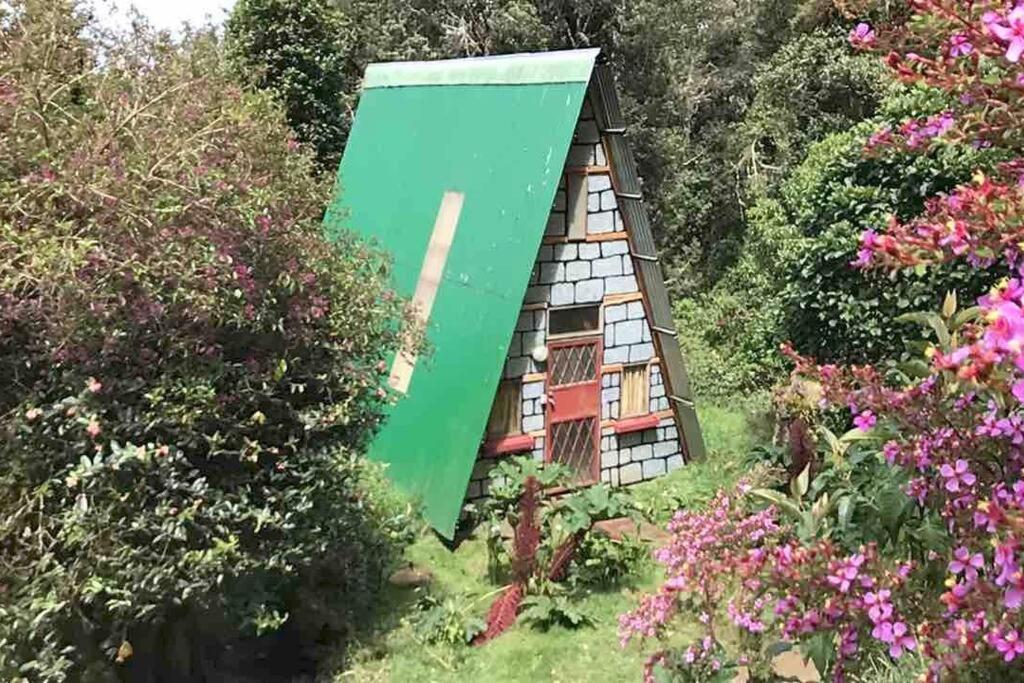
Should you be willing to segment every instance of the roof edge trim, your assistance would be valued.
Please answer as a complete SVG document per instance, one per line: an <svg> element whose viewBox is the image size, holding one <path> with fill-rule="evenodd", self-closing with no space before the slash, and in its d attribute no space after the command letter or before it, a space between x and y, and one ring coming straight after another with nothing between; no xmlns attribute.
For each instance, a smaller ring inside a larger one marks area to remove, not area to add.
<svg viewBox="0 0 1024 683"><path fill-rule="evenodd" d="M487 85L589 82L600 49L589 49L556 51L446 60L377 63L367 66L363 84L363 90L379 88L440 85Z"/></svg>

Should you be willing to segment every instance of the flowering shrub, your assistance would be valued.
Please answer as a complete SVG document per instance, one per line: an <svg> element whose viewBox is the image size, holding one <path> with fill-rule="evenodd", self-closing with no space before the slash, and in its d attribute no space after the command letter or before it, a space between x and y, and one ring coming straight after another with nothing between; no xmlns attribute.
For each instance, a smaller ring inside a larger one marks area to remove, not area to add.
<svg viewBox="0 0 1024 683"><path fill-rule="evenodd" d="M922 359L894 369L825 366L788 351L802 380L820 383L823 405L846 410L858 429L879 440L881 458L908 477L903 491L921 510L941 518L947 541L921 556L869 544L851 550L820 539L801 543L777 523L773 506L753 513L733 497L721 496L709 513L680 513L673 523L673 541L659 556L669 572L665 585L622 621L623 638L659 636L682 607L693 608L706 626L707 647L701 642L683 653L719 651L728 643L719 632L723 615L741 633L732 663L749 663L756 674L776 643L799 644L835 680L843 680L870 651L881 649L894 659L918 651L927 664L926 681L980 675L986 680L1018 680L1024 663L1024 478L1024 290L1021 254L1024 162L1014 158L1020 152L1024 74L1019 62L1024 51L1024 6L944 0L914 0L915 16L907 29L891 36L864 24L851 30L850 42L861 49L892 48L885 61L899 80L944 90L952 103L947 111L878 131L868 143L867 154L883 155L892 150L926 150L951 143L998 148L1009 156L998 168L929 202L919 217L893 218L885 229L864 232L856 267L919 271L956 259L1008 275L973 307L960 311L950 294L941 313L907 317L928 327L932 339ZM648 676L659 666L672 671L701 660L669 649L648 659ZM711 661L725 667L727 660L714 654Z"/></svg>
<svg viewBox="0 0 1024 683"><path fill-rule="evenodd" d="M272 633L284 627L317 634L348 633L369 608L393 546L383 507L363 490L364 467L354 458L376 425L387 395L381 384L385 355L400 343L402 306L385 287L380 257L350 237L331 245L321 238L320 219L329 188L313 178L311 154L292 140L280 112L267 98L244 95L228 76L215 35L190 35L179 45L144 31L116 40L84 22L72 1L19 0L0 7L0 557L0 680L99 680L111 666L138 680L221 679L218 668L245 650L220 646L242 633Z"/></svg>

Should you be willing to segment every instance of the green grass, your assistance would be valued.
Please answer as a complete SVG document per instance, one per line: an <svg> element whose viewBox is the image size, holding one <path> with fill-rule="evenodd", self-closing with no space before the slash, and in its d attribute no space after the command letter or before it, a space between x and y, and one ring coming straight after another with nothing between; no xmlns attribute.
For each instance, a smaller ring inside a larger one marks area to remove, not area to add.
<svg viewBox="0 0 1024 683"><path fill-rule="evenodd" d="M410 620L417 595L413 589L391 589L386 610L391 621L375 636L367 639L335 677L335 683L360 682L489 682L546 681L573 683L579 681L640 681L643 657L636 647L620 649L617 637L617 616L635 606L640 595L656 587L658 574L653 564L629 585L616 590L590 592L581 602L581 607L595 622L594 627L575 630L555 628L543 633L519 622L508 632L481 648L455 648L425 645L418 641ZM659 518L665 519L677 500L687 505L702 505L719 487L728 486L741 474L740 458L764 435L763 425L755 424L746 405L726 406L702 405L699 410L709 455L704 461L690 464L668 476L632 488L638 500L660 510ZM424 533L406 554L409 561L435 575L432 594L462 596L475 614L485 615L496 587L487 580L487 559L483 540L469 539L454 552L447 550L432 533Z"/></svg>

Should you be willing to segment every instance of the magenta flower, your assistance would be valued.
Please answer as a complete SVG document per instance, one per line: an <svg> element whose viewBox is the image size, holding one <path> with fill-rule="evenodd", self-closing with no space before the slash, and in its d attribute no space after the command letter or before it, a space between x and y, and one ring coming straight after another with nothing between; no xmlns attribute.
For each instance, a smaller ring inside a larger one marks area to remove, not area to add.
<svg viewBox="0 0 1024 683"><path fill-rule="evenodd" d="M877 419L871 410L865 410L855 417L853 421L857 429L865 432L870 430L876 424Z"/></svg>
<svg viewBox="0 0 1024 683"><path fill-rule="evenodd" d="M1005 633L998 631L994 631L989 634L989 642L1003 657L1004 661L1011 662L1020 655L1024 654L1024 641L1021 640L1016 629L1013 629Z"/></svg>
<svg viewBox="0 0 1024 683"><path fill-rule="evenodd" d="M973 46L969 41L968 36L959 33L952 35L949 42L950 46L949 55L952 57L965 56L970 54L973 50Z"/></svg>
<svg viewBox="0 0 1024 683"><path fill-rule="evenodd" d="M1010 62L1017 63L1024 52L1024 4L1019 4L1005 17L1005 24L1001 21L987 24L990 31L1000 40L1007 44L1006 57Z"/></svg>
<svg viewBox="0 0 1024 683"><path fill-rule="evenodd" d="M899 658L905 650L914 650L916 647L916 640L908 631L907 625L902 622L896 622L891 627L892 640L890 644L889 653L893 658Z"/></svg>
<svg viewBox="0 0 1024 683"><path fill-rule="evenodd" d="M860 22L850 32L848 37L850 44L855 47L868 48L874 46L877 41L875 33L871 27L866 23Z"/></svg>
<svg viewBox="0 0 1024 683"><path fill-rule="evenodd" d="M984 558L980 553L970 554L969 550L965 547L961 546L954 551L954 559L949 563L948 568L950 572L956 575L963 573L969 581L973 581L977 578L979 570L984 568Z"/></svg>
<svg viewBox="0 0 1024 683"><path fill-rule="evenodd" d="M948 464L943 464L940 468L940 473L945 480L945 487L948 492L956 492L960 491L961 486L968 487L972 486L976 481L976 476L970 472L968 463L962 459L958 459L952 466Z"/></svg>

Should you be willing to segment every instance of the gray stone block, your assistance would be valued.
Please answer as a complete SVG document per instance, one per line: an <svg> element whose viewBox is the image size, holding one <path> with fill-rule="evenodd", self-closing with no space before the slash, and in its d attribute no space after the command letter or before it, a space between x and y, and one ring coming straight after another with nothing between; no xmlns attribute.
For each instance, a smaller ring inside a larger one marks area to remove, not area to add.
<svg viewBox="0 0 1024 683"><path fill-rule="evenodd" d="M527 382L522 385L521 392L522 398L527 399L533 399L538 398L543 394L544 388L544 382Z"/></svg>
<svg viewBox="0 0 1024 683"><path fill-rule="evenodd" d="M593 144L600 142L600 136L595 121L580 120L577 125L574 140L580 143Z"/></svg>
<svg viewBox="0 0 1024 683"><path fill-rule="evenodd" d="M602 374L601 379L601 384L602 388L606 388L610 386L611 378L611 374Z"/></svg>
<svg viewBox="0 0 1024 683"><path fill-rule="evenodd" d="M605 323L607 324L617 322L626 319L627 310L626 305L621 304L619 305L610 306L605 309Z"/></svg>
<svg viewBox="0 0 1024 683"><path fill-rule="evenodd" d="M539 278L539 267L535 264L531 272L529 280L529 284L536 284Z"/></svg>
<svg viewBox="0 0 1024 683"><path fill-rule="evenodd" d="M665 390L663 385L657 385L650 387L650 397L660 397L665 395Z"/></svg>
<svg viewBox="0 0 1024 683"><path fill-rule="evenodd" d="M611 482L610 482L612 486L619 486L620 482L619 479L620 473L618 469L612 469L611 472Z"/></svg>
<svg viewBox="0 0 1024 683"><path fill-rule="evenodd" d="M549 216L546 227L545 232L548 235L565 235L565 214L560 212L552 212Z"/></svg>
<svg viewBox="0 0 1024 683"><path fill-rule="evenodd" d="M602 255L606 256L626 254L630 251L627 240L611 240L613 241L602 242L601 247Z"/></svg>
<svg viewBox="0 0 1024 683"><path fill-rule="evenodd" d="M606 389L602 390L602 403L610 403L614 401L619 399L620 395L620 389L617 387L613 387Z"/></svg>
<svg viewBox="0 0 1024 683"><path fill-rule="evenodd" d="M603 149L603 145L597 145L594 151L594 161L595 165L602 166L607 165L607 158Z"/></svg>
<svg viewBox="0 0 1024 683"><path fill-rule="evenodd" d="M538 261L548 261L553 260L553 255L554 251L552 245L542 245L539 250L538 255Z"/></svg>
<svg viewBox="0 0 1024 683"><path fill-rule="evenodd" d="M607 420L611 419L610 404L604 403L603 402L601 410L601 420Z"/></svg>
<svg viewBox="0 0 1024 683"><path fill-rule="evenodd" d="M601 197L599 193L589 193L587 199L588 212L595 213L601 211L602 208L601 203Z"/></svg>
<svg viewBox="0 0 1024 683"><path fill-rule="evenodd" d="M594 145L575 144L571 146L566 162L566 166L580 166L603 165L603 162L598 162L595 147Z"/></svg>
<svg viewBox="0 0 1024 683"><path fill-rule="evenodd" d="M603 192L601 191L611 190L612 186L611 180L609 174L593 174L588 176L587 182L588 186L588 192Z"/></svg>
<svg viewBox="0 0 1024 683"><path fill-rule="evenodd" d="M601 432L602 436L609 436L614 435L614 429L611 427L605 427L601 429Z"/></svg>
<svg viewBox="0 0 1024 683"><path fill-rule="evenodd" d="M638 320L628 320L615 324L615 338L619 345L638 344L642 342L642 321Z"/></svg>
<svg viewBox="0 0 1024 683"><path fill-rule="evenodd" d="M534 311L534 330L544 330L546 325L546 311L542 310Z"/></svg>
<svg viewBox="0 0 1024 683"><path fill-rule="evenodd" d="M634 274L634 269L633 262L632 258L628 256L624 258L623 274L629 275Z"/></svg>
<svg viewBox="0 0 1024 683"><path fill-rule="evenodd" d="M510 341L507 356L513 356L522 355L521 346L522 337L520 333L514 333Z"/></svg>
<svg viewBox="0 0 1024 683"><path fill-rule="evenodd" d="M613 373L612 386L619 386L621 381L621 373Z"/></svg>
<svg viewBox="0 0 1024 683"><path fill-rule="evenodd" d="M614 277L607 279L607 289L609 294L624 293L629 293L636 292L638 288L635 276L631 275L624 275L626 276Z"/></svg>
<svg viewBox="0 0 1024 683"><path fill-rule="evenodd" d="M620 448L630 448L641 444L641 435L637 432L630 432L619 436L619 444Z"/></svg>
<svg viewBox="0 0 1024 683"><path fill-rule="evenodd" d="M544 416L542 415L535 415L524 417L522 421L522 428L524 432L538 431L544 428Z"/></svg>
<svg viewBox="0 0 1024 683"><path fill-rule="evenodd" d="M678 452L678 444L674 441L662 441L654 444L654 455L657 457L666 457L674 454Z"/></svg>
<svg viewBox="0 0 1024 683"><path fill-rule="evenodd" d="M628 362L629 358L629 347L621 346L622 347L605 348L603 356L603 364L607 365L614 364L618 364Z"/></svg>
<svg viewBox="0 0 1024 683"><path fill-rule="evenodd" d="M610 411L611 415L610 416L611 419L618 419L620 415L620 401L616 401L611 404Z"/></svg>
<svg viewBox="0 0 1024 683"><path fill-rule="evenodd" d="M671 472L676 470L683 466L684 463L681 455L673 455L667 459L666 463L667 471Z"/></svg>
<svg viewBox="0 0 1024 683"><path fill-rule="evenodd" d="M610 257L598 259L593 262L593 272L595 277L605 277L622 275L622 256L612 256Z"/></svg>
<svg viewBox="0 0 1024 683"><path fill-rule="evenodd" d="M636 463L646 460L649 460L654 457L654 450L650 443L642 443L639 445L633 446L633 453L631 460Z"/></svg>
<svg viewBox="0 0 1024 683"><path fill-rule="evenodd" d="M619 473L621 484L629 484L638 482L642 480L643 475L640 463L632 463L620 468Z"/></svg>
<svg viewBox="0 0 1024 683"><path fill-rule="evenodd" d="M531 399L522 403L522 416L530 416L535 413L534 408L534 403Z"/></svg>
<svg viewBox="0 0 1024 683"><path fill-rule="evenodd" d="M552 286L549 301L552 306L558 306L569 305L575 303L575 286L571 283L559 283Z"/></svg>
<svg viewBox="0 0 1024 683"><path fill-rule="evenodd" d="M627 303L627 318L632 320L637 319L641 319L645 317L644 307L641 302L637 301Z"/></svg>
<svg viewBox="0 0 1024 683"><path fill-rule="evenodd" d="M533 450L533 461L540 463L544 462L544 449Z"/></svg>
<svg viewBox="0 0 1024 683"><path fill-rule="evenodd" d="M569 243L565 244L554 245L553 259L557 261L569 261L577 259L577 244Z"/></svg>
<svg viewBox="0 0 1024 683"><path fill-rule="evenodd" d="M588 261L571 261L565 264L565 278L567 281L574 282L591 278L591 263Z"/></svg>
<svg viewBox="0 0 1024 683"><path fill-rule="evenodd" d="M524 300L525 303L539 303L547 301L549 293L549 287L545 285L537 285L535 286L528 287Z"/></svg>
<svg viewBox="0 0 1024 683"><path fill-rule="evenodd" d="M577 303L594 302L600 301L603 297L605 292L605 281L601 279L593 279L576 282L575 299Z"/></svg>
<svg viewBox="0 0 1024 683"><path fill-rule="evenodd" d="M613 210L617 209L617 202L613 191L607 190L600 193L600 199L599 206L600 210Z"/></svg>
<svg viewBox="0 0 1024 683"><path fill-rule="evenodd" d="M615 345L615 337L614 335L615 325L610 324L605 326L604 333L604 347L611 347Z"/></svg>
<svg viewBox="0 0 1024 683"><path fill-rule="evenodd" d="M615 231L613 212L606 211L604 212L592 213L588 215L587 222L587 232L591 234L602 234Z"/></svg>
<svg viewBox="0 0 1024 683"><path fill-rule="evenodd" d="M556 262L540 263L540 270L539 279L542 284L551 284L565 280L565 264Z"/></svg>
<svg viewBox="0 0 1024 683"><path fill-rule="evenodd" d="M600 243L589 243L585 242L578 245L578 254L580 259L592 260L600 257L601 254L600 249Z"/></svg>
<svg viewBox="0 0 1024 683"><path fill-rule="evenodd" d="M621 214L617 211L615 211L614 216L614 225L616 231L622 231L625 229Z"/></svg>
<svg viewBox="0 0 1024 683"><path fill-rule="evenodd" d="M566 211L566 200L567 196L565 190L560 190L556 192L555 197L553 205L553 210L560 211Z"/></svg>
<svg viewBox="0 0 1024 683"><path fill-rule="evenodd" d="M678 431L676 427L672 426L673 427L667 427L665 434L666 438L671 439L678 439Z"/></svg>
<svg viewBox="0 0 1024 683"><path fill-rule="evenodd" d="M646 460L642 464L642 470L644 479L649 479L666 474L666 465L664 460L660 459Z"/></svg>
<svg viewBox="0 0 1024 683"><path fill-rule="evenodd" d="M533 312L529 311L524 311L519 314L515 330L518 331L525 331L533 329Z"/></svg>
<svg viewBox="0 0 1024 683"><path fill-rule="evenodd" d="M545 336L543 332L536 331L530 332L522 333L522 347L524 355L529 356L535 347L544 345L545 341Z"/></svg>
<svg viewBox="0 0 1024 683"><path fill-rule="evenodd" d="M649 343L644 343L631 346L629 352L629 362L643 362L649 360L654 354L653 344Z"/></svg>
<svg viewBox="0 0 1024 683"><path fill-rule="evenodd" d="M651 429L642 431L642 442L645 444L653 444L658 441L657 433L657 429Z"/></svg>
<svg viewBox="0 0 1024 683"><path fill-rule="evenodd" d="M618 453L614 451L610 451L612 452L602 453L601 458L601 468L610 467L614 467L618 465Z"/></svg>
<svg viewBox="0 0 1024 683"><path fill-rule="evenodd" d="M600 441L601 447L602 452L607 452L610 448L610 439L606 436L602 436Z"/></svg>
<svg viewBox="0 0 1024 683"><path fill-rule="evenodd" d="M468 487L466 497L469 499L477 498L481 496L481 483L478 481L470 481Z"/></svg>
<svg viewBox="0 0 1024 683"><path fill-rule="evenodd" d="M612 469L601 469L601 481L605 483L609 483L610 485L611 479L611 475Z"/></svg>
<svg viewBox="0 0 1024 683"><path fill-rule="evenodd" d="M645 324L643 327L643 333L642 337L643 341L648 342L652 341L651 333L649 327Z"/></svg>
<svg viewBox="0 0 1024 683"><path fill-rule="evenodd" d="M520 377L528 372L529 366L529 359L525 357L515 357L507 360L505 370L505 377L508 378Z"/></svg>

